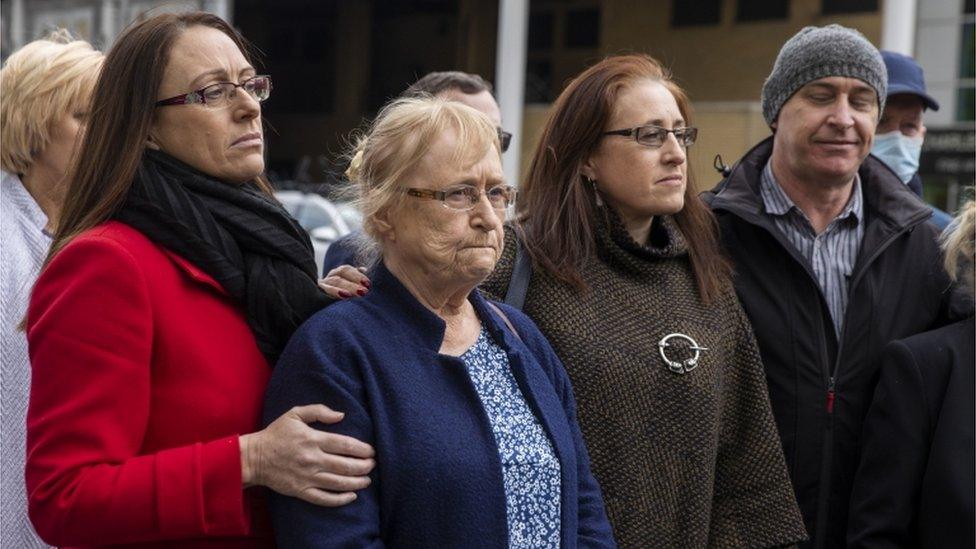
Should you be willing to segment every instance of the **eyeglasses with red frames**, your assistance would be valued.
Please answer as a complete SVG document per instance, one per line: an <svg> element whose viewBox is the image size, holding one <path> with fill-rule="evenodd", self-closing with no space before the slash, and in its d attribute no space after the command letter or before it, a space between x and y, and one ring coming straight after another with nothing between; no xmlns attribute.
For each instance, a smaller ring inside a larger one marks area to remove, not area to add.
<svg viewBox="0 0 976 549"><path fill-rule="evenodd" d="M418 188L408 188L404 190L407 195L424 199L438 200L447 208L457 211L467 211L473 209L477 204L482 194L487 195L489 202L494 209L503 210L515 203L517 191L512 185L498 185L484 191L469 185L459 185L441 191Z"/></svg>
<svg viewBox="0 0 976 549"><path fill-rule="evenodd" d="M242 88L251 97L258 102L262 102L269 98L272 88L272 82L269 75L256 75L239 84L231 82L219 82L188 93L157 101L155 106L162 106L192 104L202 104L212 108L219 108L229 105L236 94L237 88Z"/></svg>

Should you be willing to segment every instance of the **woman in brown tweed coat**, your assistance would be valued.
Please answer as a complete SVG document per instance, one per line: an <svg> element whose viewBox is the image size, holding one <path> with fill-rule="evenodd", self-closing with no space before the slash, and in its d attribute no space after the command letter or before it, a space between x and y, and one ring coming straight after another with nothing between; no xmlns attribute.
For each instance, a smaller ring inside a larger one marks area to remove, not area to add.
<svg viewBox="0 0 976 549"><path fill-rule="evenodd" d="M714 219L699 199L688 172L686 152L698 135L691 125L688 99L657 61L645 55L608 57L574 79L556 101L541 136L517 206L520 227L509 226L504 256L484 288L498 297L507 295L520 239L533 267L523 307L547 336L568 370L576 394L580 423L616 537L621 547L770 547L798 543L806 537L770 409L761 362L749 324L731 288L729 266L720 254Z"/></svg>
<svg viewBox="0 0 976 549"><path fill-rule="evenodd" d="M773 547L798 543L806 538L770 408L762 365L751 328L732 289L728 264L720 254L715 223L690 180L686 154L698 135L691 125L689 100L656 60L644 55L608 57L574 79L556 101L545 126L517 204L517 222L507 224L503 256L482 289L489 294L521 305L550 341L565 366L574 387L580 424L618 545L638 548ZM362 274L348 266L332 272L360 285ZM526 287L523 267L512 284L516 263L532 266Z"/></svg>

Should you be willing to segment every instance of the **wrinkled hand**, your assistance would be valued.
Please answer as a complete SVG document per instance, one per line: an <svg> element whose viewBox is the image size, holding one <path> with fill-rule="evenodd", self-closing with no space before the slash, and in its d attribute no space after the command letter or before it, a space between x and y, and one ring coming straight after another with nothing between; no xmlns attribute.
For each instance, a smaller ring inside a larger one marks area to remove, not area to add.
<svg viewBox="0 0 976 549"><path fill-rule="evenodd" d="M375 465L373 447L348 436L319 431L308 425L314 422L333 424L342 420L344 415L320 404L293 407L260 432L240 436L242 467L242 480L245 486L260 485L266 486L281 494L296 497L317 505L335 507L347 504L357 499L354 491L366 488L371 483L368 475Z"/></svg>
<svg viewBox="0 0 976 549"><path fill-rule="evenodd" d="M362 267L358 268L348 265L342 265L330 271L325 278L319 280L318 284L327 294L334 298L343 299L365 296L371 287L369 278L364 275L366 269Z"/></svg>

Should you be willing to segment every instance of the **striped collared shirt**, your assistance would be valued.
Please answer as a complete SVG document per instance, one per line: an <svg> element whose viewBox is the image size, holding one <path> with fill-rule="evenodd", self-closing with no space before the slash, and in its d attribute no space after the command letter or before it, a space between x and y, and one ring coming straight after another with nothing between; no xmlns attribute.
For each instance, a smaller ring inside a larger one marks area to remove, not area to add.
<svg viewBox="0 0 976 549"><path fill-rule="evenodd" d="M862 192L859 176L855 176L850 199L844 209L826 228L821 234L817 235L807 217L786 194L776 180L772 171L771 163L767 163L762 173L760 190L766 213L773 221L776 227L808 262L815 275L832 317L835 333L839 341L841 336L844 316L848 302L849 278L852 274L864 233Z"/></svg>

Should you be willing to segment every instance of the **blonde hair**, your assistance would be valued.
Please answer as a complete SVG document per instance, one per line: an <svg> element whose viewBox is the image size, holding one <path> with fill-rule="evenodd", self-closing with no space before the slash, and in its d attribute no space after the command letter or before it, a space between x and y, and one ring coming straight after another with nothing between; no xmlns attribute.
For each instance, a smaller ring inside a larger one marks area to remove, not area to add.
<svg viewBox="0 0 976 549"><path fill-rule="evenodd" d="M451 162L472 163L482 158L491 147L501 153L497 129L486 115L461 103L425 95L420 97L397 99L386 105L366 131L357 141L350 155L351 161L345 175L353 186L351 193L364 218L363 235L357 243L359 259L371 265L379 259L379 237L375 221L378 215L393 208L402 197L402 181L417 169L439 135L446 131L455 131L457 144Z"/></svg>
<svg viewBox="0 0 976 549"><path fill-rule="evenodd" d="M9 56L0 73L0 163L0 168L9 173L24 174L32 164L36 155L45 149L52 137L51 132L55 123L74 109L83 101L87 102L94 87L104 56L87 42L74 39L67 30L59 29L45 38L31 42Z"/></svg>
<svg viewBox="0 0 976 549"><path fill-rule="evenodd" d="M945 257L944 267L952 280L962 285L971 296L976 292L976 272L974 272L974 263L976 263L976 202L970 200L961 209L958 215L945 230L940 238Z"/></svg>

